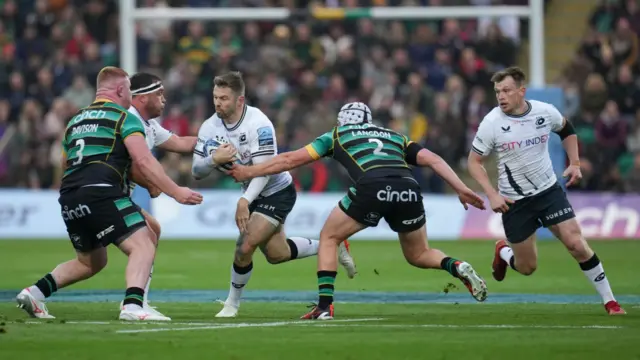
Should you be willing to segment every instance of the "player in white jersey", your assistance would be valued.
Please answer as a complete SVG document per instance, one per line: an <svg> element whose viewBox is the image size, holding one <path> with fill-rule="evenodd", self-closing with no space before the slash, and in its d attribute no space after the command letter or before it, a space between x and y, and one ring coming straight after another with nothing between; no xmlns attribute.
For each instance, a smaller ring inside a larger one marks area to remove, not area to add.
<svg viewBox="0 0 640 360"><path fill-rule="evenodd" d="M255 178L242 184L243 194L237 202L236 222L240 232L231 271L231 282L229 294L222 309L215 317L236 317L243 289L249 281L253 268L252 255L259 246L269 263L275 264L316 255L318 251L319 240L296 237L286 237L283 226L287 216L293 208L297 196L290 173L286 171L275 175ZM198 136L198 143L194 152L192 172L197 180L209 175L214 168L224 171L232 165L216 162L218 158L230 158L235 152L238 163L247 164L258 164L269 160L277 154L277 144L273 125L264 113L257 108L245 104L245 86L241 74L236 71L214 78L213 96L216 113L202 124ZM339 249L339 259L351 279L355 275L356 269L347 244Z"/></svg>
<svg viewBox="0 0 640 360"><path fill-rule="evenodd" d="M150 150L157 147L166 151L181 153L191 153L194 149L198 137L191 136L179 137L163 127L158 123L157 118L162 115L165 105L164 89L160 77L147 73L138 73L130 77L132 97L131 107L127 110L139 118L145 128L145 139ZM161 230L160 224L154 217L144 210L140 209L149 227L156 235L157 242L153 245L158 246ZM142 306L149 311L153 311L159 316L164 316L148 305L148 294L153 272L153 265L145 289L145 293ZM149 188L150 197L156 197L160 195L159 189ZM132 193L136 185L133 181L129 181L127 192ZM167 316L165 320L171 320Z"/></svg>
<svg viewBox="0 0 640 360"><path fill-rule="evenodd" d="M580 168L577 137L572 124L564 118L553 105L539 101L525 100L525 76L522 70L514 66L496 73L492 78L499 105L486 115L479 127L468 160L469 172L482 187L487 195L494 212L502 213L503 226L508 242L501 240L496 243L493 265L493 276L498 282L504 279L508 266L524 275L531 275L537 268L537 252L535 244L536 230L541 226L548 228L564 244L603 299L606 311L612 316L625 313L615 299L600 261L583 236L572 207L564 191L558 183L552 165L548 150L548 141L552 131L558 134L568 155L570 163L563 176L568 178L567 187L582 179ZM483 159L492 152L497 153L499 174L498 191L494 189L483 166Z"/></svg>

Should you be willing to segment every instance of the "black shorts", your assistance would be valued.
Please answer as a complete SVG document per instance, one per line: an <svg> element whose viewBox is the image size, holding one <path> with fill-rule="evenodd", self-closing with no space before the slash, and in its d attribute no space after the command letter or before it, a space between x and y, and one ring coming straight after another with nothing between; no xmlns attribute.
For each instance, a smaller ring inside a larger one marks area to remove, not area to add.
<svg viewBox="0 0 640 360"><path fill-rule="evenodd" d="M574 211L567 198L565 193L557 182L554 185L538 194L518 200L511 204L509 210L502 215L503 226L508 241L512 243L520 243L536 232L536 230L542 226L547 227L558 224L567 220L575 217Z"/></svg>
<svg viewBox="0 0 640 360"><path fill-rule="evenodd" d="M112 243L118 245L135 231L147 225L140 209L130 198L114 187L83 187L63 194L58 198L61 206L61 213L74 248L80 252L88 252L101 247L105 247Z"/></svg>
<svg viewBox="0 0 640 360"><path fill-rule="evenodd" d="M350 188L348 193L339 203L339 207L350 217L361 224L374 227L378 225L380 219L384 218L394 232L399 233L410 232L421 228L426 222L423 200L420 187L414 179L409 177L382 177L384 178L361 179L355 187Z"/></svg>
<svg viewBox="0 0 640 360"><path fill-rule="evenodd" d="M250 213L257 212L255 213L260 213L278 221L280 224L284 224L286 218L293 208L297 198L296 190L293 183L285 188L271 195L264 197L259 197L252 202L249 207Z"/></svg>

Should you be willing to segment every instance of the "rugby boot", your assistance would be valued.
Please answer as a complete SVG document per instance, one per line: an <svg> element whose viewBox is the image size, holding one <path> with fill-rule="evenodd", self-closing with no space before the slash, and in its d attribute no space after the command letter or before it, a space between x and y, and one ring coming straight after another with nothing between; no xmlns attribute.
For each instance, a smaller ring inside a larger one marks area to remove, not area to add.
<svg viewBox="0 0 640 360"><path fill-rule="evenodd" d="M125 305L121 311L119 316L119 320L130 321L171 321L171 318L165 316L154 309L147 307L146 308L133 305Z"/></svg>
<svg viewBox="0 0 640 360"><path fill-rule="evenodd" d="M47 319L54 319L55 317L49 314L45 303L36 299L31 293L28 288L24 288L16 297L17 307L22 309L28 313L30 317L34 318Z"/></svg>
<svg viewBox="0 0 640 360"><path fill-rule="evenodd" d="M501 258L500 253L501 249L508 246L505 240L498 240L495 245L494 259L492 265L492 274L493 278L497 281L501 281L505 278L508 266L508 263Z"/></svg>
<svg viewBox="0 0 640 360"><path fill-rule="evenodd" d="M355 262L353 258L350 253L350 245L347 239L339 245L338 254L338 258L339 262L345 269L347 273L348 278L352 279L357 273Z"/></svg>
<svg viewBox="0 0 640 360"><path fill-rule="evenodd" d="M319 308L315 303L311 305L312 310L303 316L299 319L314 320L332 320L334 315L334 308L333 304L329 305L328 309L323 309Z"/></svg>
<svg viewBox="0 0 640 360"><path fill-rule="evenodd" d="M609 315L625 315L626 313L624 309L622 309L617 301L610 301L605 304L604 305L605 309Z"/></svg>
<svg viewBox="0 0 640 360"><path fill-rule="evenodd" d="M166 317L168 320L165 321L169 321L172 319L169 317L167 317L156 310L156 307L152 306L147 302L145 302L147 301L143 302L143 309L149 311L149 312L154 314L157 316L162 317ZM120 309L122 312L125 308L123 302L123 300L120 304Z"/></svg>
<svg viewBox="0 0 640 360"><path fill-rule="evenodd" d="M469 263L465 262L461 262L456 265L458 274L460 279L464 284L475 299L480 302L486 300L487 296L487 287L485 281L480 277Z"/></svg>
<svg viewBox="0 0 640 360"><path fill-rule="evenodd" d="M215 315L215 317L220 318L232 318L237 316L238 311L239 307L239 302L238 304L234 304L228 301L223 302L219 300L217 301L222 304L223 304L223 309Z"/></svg>

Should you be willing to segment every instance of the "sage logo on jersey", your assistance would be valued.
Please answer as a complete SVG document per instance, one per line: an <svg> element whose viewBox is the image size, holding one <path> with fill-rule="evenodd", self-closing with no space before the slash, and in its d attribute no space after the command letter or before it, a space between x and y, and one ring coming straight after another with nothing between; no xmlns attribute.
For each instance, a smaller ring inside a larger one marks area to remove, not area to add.
<svg viewBox="0 0 640 360"><path fill-rule="evenodd" d="M391 186L386 186L385 190L379 190L376 195L378 200L386 202L418 202L418 193L417 193L410 189L401 191L393 190Z"/></svg>
<svg viewBox="0 0 640 360"><path fill-rule="evenodd" d="M83 204L79 204L75 209L69 209L68 206L64 206L64 207L61 213L62 213L63 220L68 221L79 219L91 214L91 210L88 206Z"/></svg>

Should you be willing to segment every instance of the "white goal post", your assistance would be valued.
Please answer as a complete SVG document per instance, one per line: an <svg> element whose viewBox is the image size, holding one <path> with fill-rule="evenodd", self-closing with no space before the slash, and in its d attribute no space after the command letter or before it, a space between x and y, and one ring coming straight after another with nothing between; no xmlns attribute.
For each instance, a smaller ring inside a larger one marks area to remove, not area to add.
<svg viewBox="0 0 640 360"><path fill-rule="evenodd" d="M461 18L496 17L507 15L529 19L529 42L530 86L541 88L545 86L544 47L544 0L529 0L529 6L473 6L431 7L375 7L367 9L360 9L367 13L367 18L387 20ZM142 19L173 20L213 20L236 21L261 20L287 20L291 14L290 10L286 8L135 8L135 0L120 0L119 24L120 32L120 60L122 68L131 73L137 72L135 22ZM343 9L348 12L354 9Z"/></svg>

